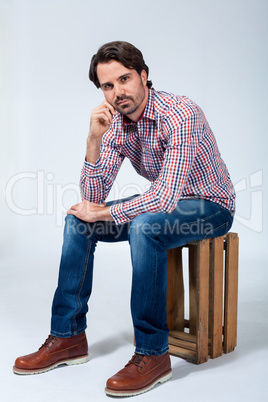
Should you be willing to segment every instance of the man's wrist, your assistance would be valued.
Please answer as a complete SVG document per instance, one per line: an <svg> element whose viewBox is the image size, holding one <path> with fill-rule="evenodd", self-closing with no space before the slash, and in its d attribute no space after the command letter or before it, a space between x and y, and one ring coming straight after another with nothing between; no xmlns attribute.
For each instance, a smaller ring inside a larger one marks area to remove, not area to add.
<svg viewBox="0 0 268 402"><path fill-rule="evenodd" d="M87 139L87 146L99 146L101 143L103 135L95 135L89 132Z"/></svg>
<svg viewBox="0 0 268 402"><path fill-rule="evenodd" d="M113 221L113 218L110 211L111 209L111 207L109 206L107 207L100 208L97 214L98 219L96 220L103 221Z"/></svg>
<svg viewBox="0 0 268 402"><path fill-rule="evenodd" d="M90 163L95 164L96 160L99 158L100 154L100 152L102 137L94 137L89 135L87 139L87 146L86 157L86 161Z"/></svg>

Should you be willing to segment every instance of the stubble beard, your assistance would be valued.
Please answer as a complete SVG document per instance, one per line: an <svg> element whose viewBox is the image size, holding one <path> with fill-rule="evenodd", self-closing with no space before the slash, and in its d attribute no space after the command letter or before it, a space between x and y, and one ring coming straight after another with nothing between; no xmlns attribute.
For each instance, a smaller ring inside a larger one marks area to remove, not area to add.
<svg viewBox="0 0 268 402"><path fill-rule="evenodd" d="M120 105L116 105L115 108L119 113L126 116L132 114L137 110L140 105L141 104L137 104L134 99L129 97L130 104L125 104L121 106Z"/></svg>
<svg viewBox="0 0 268 402"><path fill-rule="evenodd" d="M126 96L118 97L115 102L114 107L120 114L127 116L132 114L136 112L136 111L140 106L144 100L145 98L145 89L142 84L142 81L141 83L141 90L140 92L135 98L130 96ZM118 105L117 102L121 101L126 99L129 100L130 104Z"/></svg>

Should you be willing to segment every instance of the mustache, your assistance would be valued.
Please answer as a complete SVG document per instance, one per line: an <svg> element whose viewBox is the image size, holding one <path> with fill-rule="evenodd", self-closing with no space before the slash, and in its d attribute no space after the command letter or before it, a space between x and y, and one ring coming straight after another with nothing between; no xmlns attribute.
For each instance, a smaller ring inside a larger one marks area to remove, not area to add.
<svg viewBox="0 0 268 402"><path fill-rule="evenodd" d="M117 97L115 101L116 104L119 104L117 103L125 100L133 100L133 98L129 96L119 96L121 97Z"/></svg>

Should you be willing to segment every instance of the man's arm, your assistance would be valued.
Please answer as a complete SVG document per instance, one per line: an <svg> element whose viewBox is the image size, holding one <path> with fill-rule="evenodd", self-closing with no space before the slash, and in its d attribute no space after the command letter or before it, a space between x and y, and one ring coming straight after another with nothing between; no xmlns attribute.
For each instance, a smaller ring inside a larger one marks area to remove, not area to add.
<svg viewBox="0 0 268 402"><path fill-rule="evenodd" d="M92 111L90 122L90 128L87 140L86 161L90 163L95 164L100 155L100 151L103 134L108 130L111 125L113 116L115 112L113 106L109 104L105 99L101 105L96 108Z"/></svg>
<svg viewBox="0 0 268 402"><path fill-rule="evenodd" d="M114 108L105 99L101 105L94 109L91 114L89 134L87 139L86 160L87 163L92 165L93 172L96 164L100 156L101 145L103 136L111 126L113 116L115 112ZM110 207L106 207L104 203L98 204L84 199L82 202L71 207L67 212L67 214L71 214L84 221L91 222L100 221L112 221L113 219L110 213ZM84 187L81 185L82 190L89 187L88 193L93 193L90 189L90 181L91 183L91 187L94 187L94 192L97 192L103 186L99 177L95 178L93 173L93 177L91 178L84 176ZM86 195L82 192L82 197L86 199ZM101 196L97 193L97 197Z"/></svg>

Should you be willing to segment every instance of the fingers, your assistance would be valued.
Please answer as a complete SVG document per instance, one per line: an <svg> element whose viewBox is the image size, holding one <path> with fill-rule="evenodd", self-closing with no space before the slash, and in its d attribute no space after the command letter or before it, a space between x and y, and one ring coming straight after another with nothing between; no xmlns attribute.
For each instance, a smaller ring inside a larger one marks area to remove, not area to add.
<svg viewBox="0 0 268 402"><path fill-rule="evenodd" d="M75 210L70 209L65 213L68 215L76 215L77 213L77 211Z"/></svg>
<svg viewBox="0 0 268 402"><path fill-rule="evenodd" d="M109 103L108 103L106 99L102 102L101 106L103 105L109 112L112 116L115 114L115 110L113 106Z"/></svg>
<svg viewBox="0 0 268 402"><path fill-rule="evenodd" d="M90 140L102 137L103 135L109 128L112 123L113 115L115 114L115 110L112 105L108 102L107 103L106 98L99 106L94 109L93 110L91 114L90 125L90 129L89 136Z"/></svg>
<svg viewBox="0 0 268 402"><path fill-rule="evenodd" d="M112 121L113 115L115 114L115 110L112 105L105 100L100 105L93 110L92 115L93 116L98 116L104 118L105 121L104 115L105 116L106 116L110 124Z"/></svg>
<svg viewBox="0 0 268 402"><path fill-rule="evenodd" d="M112 123L112 115L108 109L106 108L102 108L101 110L92 112L92 119L96 119L97 120L103 124L103 123L109 125Z"/></svg>
<svg viewBox="0 0 268 402"><path fill-rule="evenodd" d="M98 107L93 110L93 113L103 113L107 116L110 121L112 121L113 115L115 114L115 110L111 104L109 104L105 99Z"/></svg>
<svg viewBox="0 0 268 402"><path fill-rule="evenodd" d="M71 214L73 215L77 215L81 209L82 203L77 203L79 204L76 204L70 207L70 208L66 213L67 215Z"/></svg>
<svg viewBox="0 0 268 402"><path fill-rule="evenodd" d="M108 109L106 107L102 106L101 108L97 108L92 111L90 122L90 132L91 136L95 137L102 136L108 129L112 122L112 115Z"/></svg>
<svg viewBox="0 0 268 402"><path fill-rule="evenodd" d="M81 204L81 203L74 205L70 207L70 210L77 210L78 208Z"/></svg>
<svg viewBox="0 0 268 402"><path fill-rule="evenodd" d="M89 200L83 200L82 202L72 206L71 207L66 213L68 214L66 215L73 215L77 218L87 222L94 222L98 220L100 209L103 209L106 205L106 203L104 202L100 204L96 204L88 201Z"/></svg>

